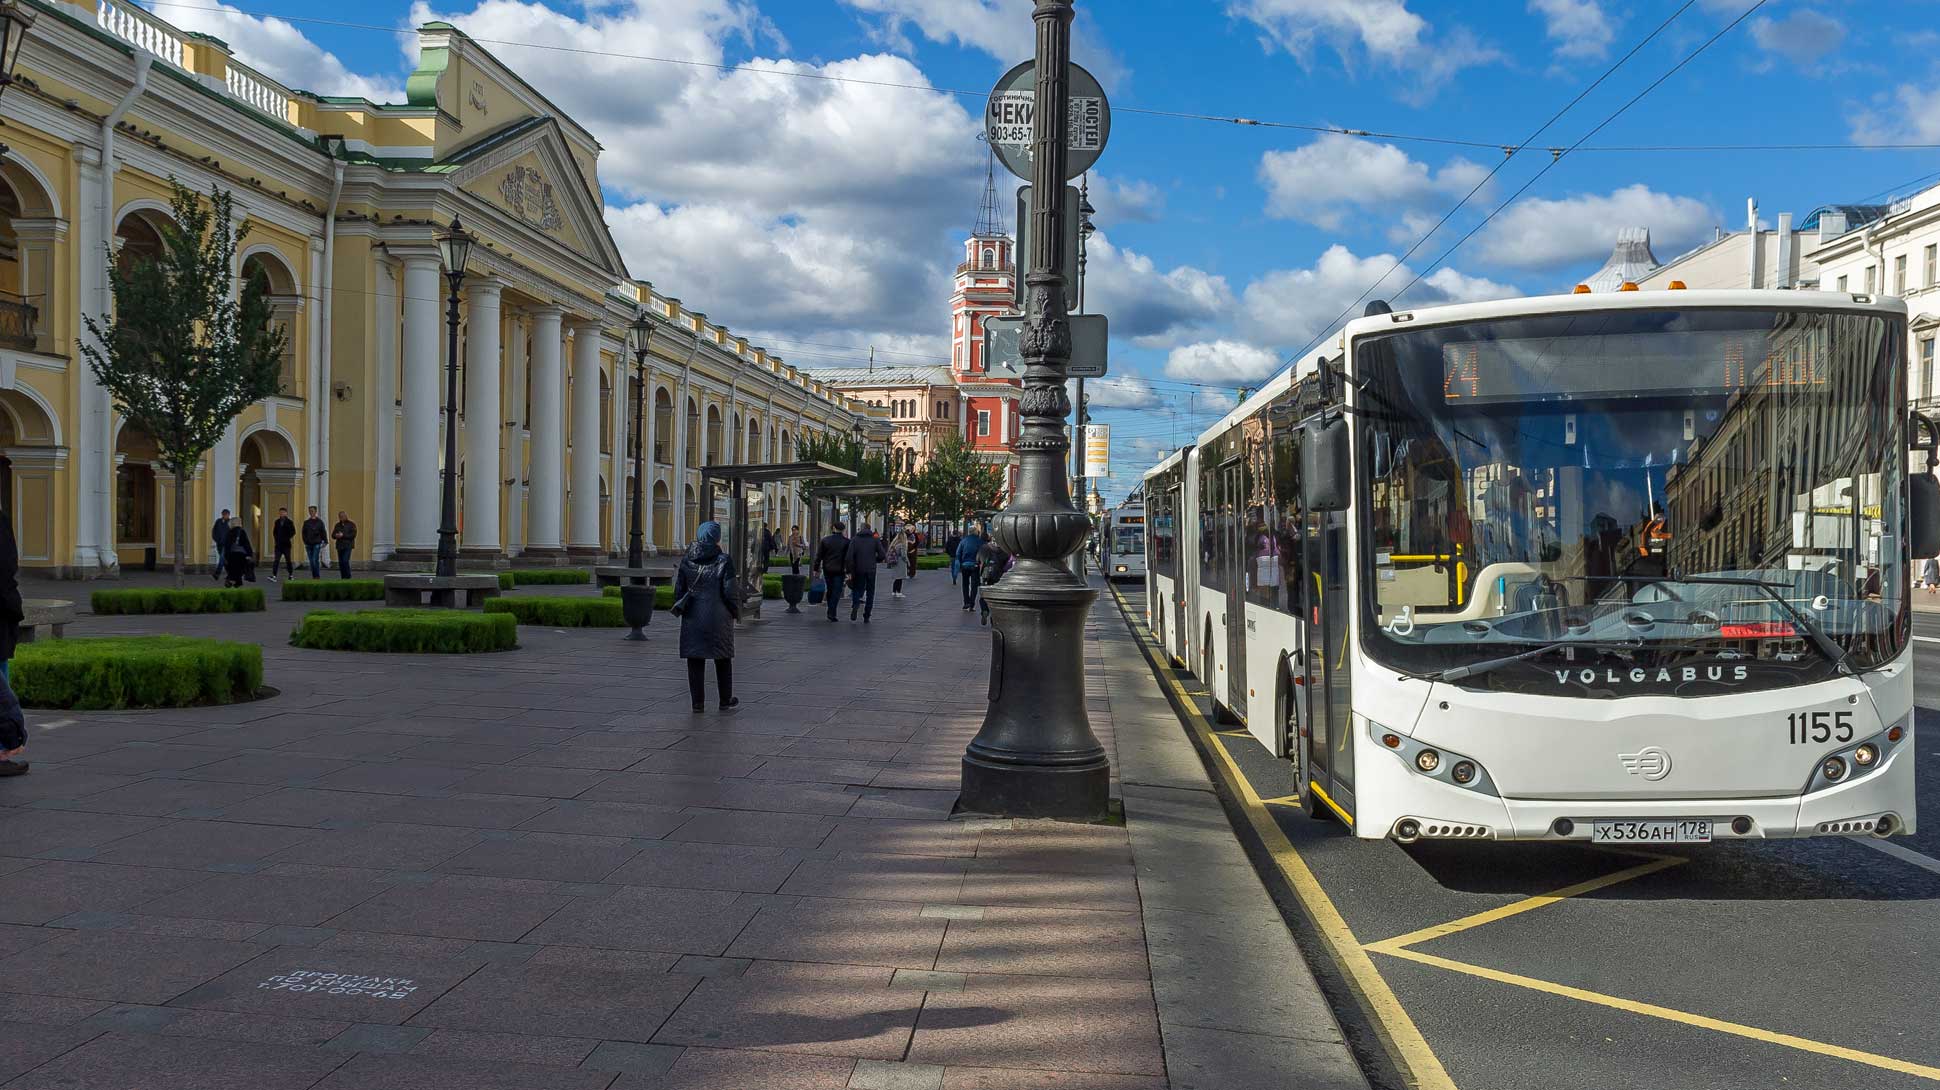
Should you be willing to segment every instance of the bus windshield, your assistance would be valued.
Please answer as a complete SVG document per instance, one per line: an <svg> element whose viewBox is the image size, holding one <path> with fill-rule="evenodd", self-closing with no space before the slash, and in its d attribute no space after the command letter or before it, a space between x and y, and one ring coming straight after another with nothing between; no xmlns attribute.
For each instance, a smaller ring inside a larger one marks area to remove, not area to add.
<svg viewBox="0 0 1940 1090"><path fill-rule="evenodd" d="M1364 645L1374 657L1408 671L1440 670L1562 641L1634 647L1654 665L1680 654L1739 662L1728 676L1768 684L1802 683L1835 669L1875 667L1898 653L1905 639L1903 330L1879 315L1809 310L1668 309L1577 313L1431 328L1364 339L1358 343L1358 460Z"/></svg>
<svg viewBox="0 0 1940 1090"><path fill-rule="evenodd" d="M1116 556L1143 555L1145 551L1144 529L1142 525L1119 524L1112 528L1111 541L1111 553Z"/></svg>

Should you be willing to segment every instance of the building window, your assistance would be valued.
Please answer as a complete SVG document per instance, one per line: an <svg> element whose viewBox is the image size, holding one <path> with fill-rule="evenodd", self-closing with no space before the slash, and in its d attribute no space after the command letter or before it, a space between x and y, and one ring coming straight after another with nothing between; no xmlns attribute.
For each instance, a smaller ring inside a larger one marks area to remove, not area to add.
<svg viewBox="0 0 1940 1090"><path fill-rule="evenodd" d="M1864 291L1869 294L1875 293L1877 284L1877 271L1876 267L1868 265L1864 271Z"/></svg>
<svg viewBox="0 0 1940 1090"><path fill-rule="evenodd" d="M1849 277L1842 275L1837 278L1836 287L1839 292L1847 292L1849 288Z"/></svg>
<svg viewBox="0 0 1940 1090"><path fill-rule="evenodd" d="M1907 260L1905 255L1897 255L1894 260L1894 294L1898 296L1904 296L1906 292L1906 270Z"/></svg>
<svg viewBox="0 0 1940 1090"><path fill-rule="evenodd" d="M1920 341L1920 357L1917 396L1922 399L1932 398L1935 392L1934 381L1935 349L1936 345L1934 337Z"/></svg>
<svg viewBox="0 0 1940 1090"><path fill-rule="evenodd" d="M977 410L977 436L986 437L990 435L990 412L986 410Z"/></svg>
<svg viewBox="0 0 1940 1090"><path fill-rule="evenodd" d="M1931 244L1925 247L1923 258L1924 269L1923 286L1931 288L1935 286L1936 276L1936 263L1937 251L1940 251L1940 245Z"/></svg>

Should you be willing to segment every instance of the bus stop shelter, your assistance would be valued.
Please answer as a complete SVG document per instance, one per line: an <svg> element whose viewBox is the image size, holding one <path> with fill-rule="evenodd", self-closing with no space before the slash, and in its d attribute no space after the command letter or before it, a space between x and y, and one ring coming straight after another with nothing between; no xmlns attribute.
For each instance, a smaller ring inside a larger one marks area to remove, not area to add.
<svg viewBox="0 0 1940 1090"><path fill-rule="evenodd" d="M826 532L826 527L840 518L841 507L846 500L854 518L867 509L886 507L895 500L913 498L916 491L908 486L886 483L864 484L847 482L810 488L807 493L810 500L813 530L812 541L818 541ZM824 502L829 504L832 515L827 521L822 518Z"/></svg>
<svg viewBox="0 0 1940 1090"><path fill-rule="evenodd" d="M710 466L702 468L703 511L712 513L717 492L724 492L730 503L729 523L724 528L725 547L741 577L744 621L760 619L762 597L762 576L767 569L768 557L761 554L759 535L751 531L749 516L749 489L769 484L791 484L802 480L855 479L854 471L823 462L803 462Z"/></svg>

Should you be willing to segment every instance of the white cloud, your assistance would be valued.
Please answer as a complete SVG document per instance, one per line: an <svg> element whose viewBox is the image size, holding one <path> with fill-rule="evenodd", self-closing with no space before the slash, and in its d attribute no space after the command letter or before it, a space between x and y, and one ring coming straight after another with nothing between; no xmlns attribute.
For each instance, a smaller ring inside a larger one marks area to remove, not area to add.
<svg viewBox="0 0 1940 1090"><path fill-rule="evenodd" d="M868 17L871 37L897 52L910 53L915 50L908 33L912 28L926 40L942 44L953 44L987 54L1007 66L1035 56L1034 0L839 0L843 4ZM1108 88L1124 77L1122 62L1103 46L1089 12L1081 8L1073 27L1073 57Z"/></svg>
<svg viewBox="0 0 1940 1090"><path fill-rule="evenodd" d="M728 326L851 344L885 334L928 337L948 328L949 271L961 237L974 220L984 154L974 138L980 121L951 95L870 84L928 85L927 76L908 59L883 53L812 63L756 56L731 71L556 50L493 46L517 72L601 139L601 181L614 195L607 217L632 273ZM628 54L723 64L728 43L781 44L759 12L741 0L633 0L564 12L520 0L484 0L471 11L434 12L421 3L412 10L413 20L447 19L478 38L600 51L624 41ZM802 77L835 76L868 84Z"/></svg>
<svg viewBox="0 0 1940 1090"><path fill-rule="evenodd" d="M1262 156L1258 175L1267 192L1267 213L1273 217L1300 220L1331 231L1340 229L1349 211L1372 208L1377 219L1391 225L1395 217L1470 191L1487 174L1484 168L1464 158L1455 158L1434 171L1394 145L1338 134L1326 134L1293 151L1269 151Z"/></svg>
<svg viewBox="0 0 1940 1090"><path fill-rule="evenodd" d="M1679 253L1704 239L1718 221L1712 210L1700 200L1657 192L1640 182L1605 194L1582 194L1559 198L1531 198L1514 205L1491 224L1477 240L1477 254L1486 264L1527 269L1548 269L1599 262L1608 257L1619 229L1642 226L1651 230L1653 250L1663 256Z"/></svg>
<svg viewBox="0 0 1940 1090"><path fill-rule="evenodd" d="M1284 361L1277 353L1259 346L1235 340L1219 339L1180 346L1171 351L1165 365L1165 372L1175 378L1206 382L1239 384L1262 381L1281 369Z"/></svg>
<svg viewBox="0 0 1940 1090"><path fill-rule="evenodd" d="M1147 347L1164 347L1221 318L1232 308L1234 296L1225 278L1192 266L1179 266L1163 272L1152 258L1114 245L1107 232L1100 230L1088 243L1086 297L1088 311L1110 315L1113 337L1133 340Z"/></svg>
<svg viewBox="0 0 1940 1090"><path fill-rule="evenodd" d="M1802 68L1816 63L1820 58L1837 51L1845 40L1847 32L1843 22L1815 10L1801 9L1779 19L1761 16L1752 20L1749 28L1753 39L1761 49L1778 54L1794 65Z"/></svg>
<svg viewBox="0 0 1940 1090"><path fill-rule="evenodd" d="M1515 286L1443 268L1420 280L1404 295L1399 294L1415 275L1407 266L1396 267L1396 256L1384 253L1361 257L1337 243L1322 254L1311 268L1272 271L1247 287L1243 296L1241 323L1248 340L1292 354L1342 322L1361 315L1361 298L1389 300L1394 306L1420 306L1510 297L1521 294Z"/></svg>
<svg viewBox="0 0 1940 1090"><path fill-rule="evenodd" d="M1165 401L1149 382L1135 375L1125 375L1087 380L1085 390L1093 409L1148 409L1162 405Z"/></svg>
<svg viewBox="0 0 1940 1090"><path fill-rule="evenodd" d="M1135 179L1127 180L1094 172L1090 175L1089 198L1097 212L1094 219L1100 226L1137 222L1157 222L1164 216L1165 196L1158 186L1148 181Z"/></svg>
<svg viewBox="0 0 1940 1090"><path fill-rule="evenodd" d="M404 100L401 80L369 77L351 72L337 56L321 48L285 20L249 15L230 5L205 0L192 6L157 0L151 5L172 24L184 30L204 33L225 41L237 59L286 85L327 96L361 97L385 104Z"/></svg>
<svg viewBox="0 0 1940 1090"><path fill-rule="evenodd" d="M1403 74L1410 90L1404 97L1420 97L1431 93L1464 69L1502 61L1502 53L1478 40L1467 28L1455 27L1437 37L1428 21L1409 9L1406 0L1227 0L1227 14L1253 22L1264 32L1262 42L1269 48L1282 48L1305 65L1311 65L1317 46L1325 44L1351 69L1363 53L1377 64Z"/></svg>
<svg viewBox="0 0 1940 1090"><path fill-rule="evenodd" d="M1584 59L1605 57L1614 36L1614 26L1598 0L1529 0L1528 9L1544 19L1546 36L1557 43L1558 58Z"/></svg>
<svg viewBox="0 0 1940 1090"><path fill-rule="evenodd" d="M1875 107L1862 110L1855 115L1852 125L1854 139L1863 143L1919 142L1924 143L1940 141L1940 86L1926 87L1904 84L1876 100Z"/></svg>

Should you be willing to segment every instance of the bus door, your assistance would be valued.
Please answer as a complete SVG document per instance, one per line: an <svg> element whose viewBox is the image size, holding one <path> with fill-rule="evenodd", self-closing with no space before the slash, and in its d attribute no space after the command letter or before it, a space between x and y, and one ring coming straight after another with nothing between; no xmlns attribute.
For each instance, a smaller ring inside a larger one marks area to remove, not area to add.
<svg viewBox="0 0 1940 1090"><path fill-rule="evenodd" d="M1247 713L1246 660L1246 580L1248 576L1244 536L1245 528L1241 507L1247 494L1244 486L1242 461L1235 459L1219 468L1225 512L1216 529L1223 537L1220 556L1224 569L1222 573L1226 604L1225 626L1228 676L1226 707L1243 718Z"/></svg>
<svg viewBox="0 0 1940 1090"><path fill-rule="evenodd" d="M1188 655L1185 635L1190 632L1186 602L1189 583L1186 577L1186 568L1184 526L1180 513L1186 510L1183 484L1169 490L1168 514L1172 521L1170 529L1172 557L1170 571L1173 582L1173 623L1170 631L1179 648L1179 655L1184 660ZM1167 604L1160 603L1162 609Z"/></svg>
<svg viewBox="0 0 1940 1090"><path fill-rule="evenodd" d="M1297 697L1300 723L1308 732L1305 751L1308 779L1335 809L1353 815L1353 739L1349 677L1348 525L1346 513L1302 511L1299 518L1302 589L1298 597L1305 636L1294 672L1304 676L1305 699Z"/></svg>

